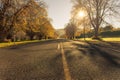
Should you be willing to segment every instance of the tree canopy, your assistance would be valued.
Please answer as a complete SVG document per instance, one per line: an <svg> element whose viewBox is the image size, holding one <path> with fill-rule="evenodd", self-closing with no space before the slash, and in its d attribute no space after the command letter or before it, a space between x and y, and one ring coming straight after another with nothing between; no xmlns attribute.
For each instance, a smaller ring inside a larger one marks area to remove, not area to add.
<svg viewBox="0 0 120 80"><path fill-rule="evenodd" d="M108 21L105 21L105 18L108 18L109 16L120 15L118 14L119 12L120 5L119 7L120 3L120 1L116 0L72 0L74 5L73 8L72 15L74 16L78 14L76 13L80 12L78 11L82 9L83 10L88 13L86 15L86 16L89 21L91 26L93 27L94 31L94 38L95 38L97 39L99 34L99 30L102 24L103 23Z"/></svg>
<svg viewBox="0 0 120 80"><path fill-rule="evenodd" d="M51 24L49 19L48 16L47 12L47 8L44 2L42 1L37 2L33 0L0 0L0 41L4 41L6 39L13 39L14 35L15 37L18 31L19 32L21 31L25 33L27 37L28 36L32 41L36 35L36 38L40 36L37 34L42 34L44 31L44 35L42 35L41 39L44 38L45 38L45 36L49 37L53 37L54 33L54 30L52 24ZM48 33L51 33L49 36ZM42 27L43 29L40 28ZM50 31L52 32L49 32Z"/></svg>

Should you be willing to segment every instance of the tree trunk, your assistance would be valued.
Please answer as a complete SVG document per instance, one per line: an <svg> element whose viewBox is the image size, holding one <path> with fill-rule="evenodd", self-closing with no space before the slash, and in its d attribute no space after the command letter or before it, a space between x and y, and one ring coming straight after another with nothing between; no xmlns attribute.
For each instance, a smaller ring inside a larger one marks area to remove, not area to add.
<svg viewBox="0 0 120 80"><path fill-rule="evenodd" d="M33 37L35 36L31 35L30 38L30 40L33 40Z"/></svg>
<svg viewBox="0 0 120 80"><path fill-rule="evenodd" d="M39 40L43 39L42 38L42 36L39 36Z"/></svg>
<svg viewBox="0 0 120 80"><path fill-rule="evenodd" d="M0 35L0 42L4 42L6 38L6 36L4 35Z"/></svg>
<svg viewBox="0 0 120 80"><path fill-rule="evenodd" d="M94 37L97 38L98 38L98 31L96 29L95 32Z"/></svg>
<svg viewBox="0 0 120 80"><path fill-rule="evenodd" d="M5 38L0 38L0 42L4 42L5 40Z"/></svg>
<svg viewBox="0 0 120 80"><path fill-rule="evenodd" d="M94 29L95 33L94 31L94 35L93 39L97 39L98 41L99 37L99 28L96 28Z"/></svg>

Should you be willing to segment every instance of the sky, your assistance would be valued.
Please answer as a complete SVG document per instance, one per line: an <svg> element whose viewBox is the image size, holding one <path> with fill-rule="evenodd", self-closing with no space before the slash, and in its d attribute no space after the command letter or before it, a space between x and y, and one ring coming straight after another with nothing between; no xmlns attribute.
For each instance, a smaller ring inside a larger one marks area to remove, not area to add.
<svg viewBox="0 0 120 80"><path fill-rule="evenodd" d="M48 8L48 14L49 16L52 20L52 22L51 22L54 28L57 29L63 29L65 26L69 21L71 13L72 7L72 5L71 0L42 0L47 4ZM117 20L114 18L111 17L106 20L115 27L120 27L120 21L118 18Z"/></svg>
<svg viewBox="0 0 120 80"><path fill-rule="evenodd" d="M71 9L72 9L72 5L71 0L43 0L45 3L46 1L46 3L48 6L48 14L50 18L52 18L53 21L52 22L54 28L56 29L60 29L64 28L65 24L67 24L69 22Z"/></svg>

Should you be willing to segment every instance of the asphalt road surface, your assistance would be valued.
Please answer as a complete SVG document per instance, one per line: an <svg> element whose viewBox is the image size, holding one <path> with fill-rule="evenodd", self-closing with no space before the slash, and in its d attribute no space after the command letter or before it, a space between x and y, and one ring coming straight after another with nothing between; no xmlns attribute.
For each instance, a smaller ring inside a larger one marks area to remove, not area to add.
<svg viewBox="0 0 120 80"><path fill-rule="evenodd" d="M45 41L34 43L27 44L16 46L5 48L1 48L0 51L0 80L120 80L120 48L119 50L120 45L117 43L115 44L103 42L99 43L91 42L73 41L62 39L58 39L60 40L53 40Z"/></svg>

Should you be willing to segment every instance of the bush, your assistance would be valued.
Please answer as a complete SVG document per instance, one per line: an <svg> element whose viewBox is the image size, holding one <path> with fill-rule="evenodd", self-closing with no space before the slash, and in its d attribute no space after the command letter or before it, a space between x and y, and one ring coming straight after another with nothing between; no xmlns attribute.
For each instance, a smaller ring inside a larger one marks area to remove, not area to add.
<svg viewBox="0 0 120 80"><path fill-rule="evenodd" d="M92 39L95 40L100 40L101 42L102 38L101 37L97 37L93 36Z"/></svg>
<svg viewBox="0 0 120 80"><path fill-rule="evenodd" d="M120 37L120 30L116 30L118 31L110 31L102 32L99 34L103 37Z"/></svg>

